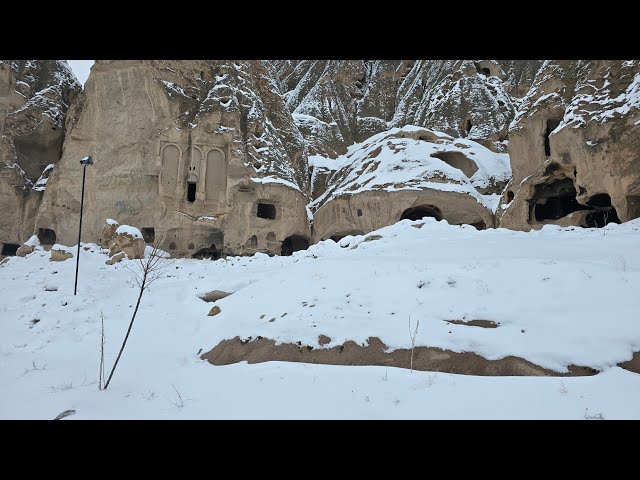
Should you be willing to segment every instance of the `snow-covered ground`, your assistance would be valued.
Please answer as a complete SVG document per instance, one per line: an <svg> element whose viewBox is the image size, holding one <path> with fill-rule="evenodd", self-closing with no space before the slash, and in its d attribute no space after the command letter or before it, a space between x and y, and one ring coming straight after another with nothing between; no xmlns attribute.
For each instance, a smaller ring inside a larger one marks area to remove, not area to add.
<svg viewBox="0 0 640 480"><path fill-rule="evenodd" d="M176 259L144 295L136 322L108 391L97 391L101 312L106 330L106 372L113 365L138 295L127 260L107 267L107 254L94 245L82 251L78 296L72 296L76 258L54 263L40 247L26 258L11 257L0 266L0 418L51 418L68 409L77 411L67 419L106 418L567 418L640 418L640 375L615 367L640 349L640 321L637 292L640 288L640 220L598 229L548 227L528 233L497 229L481 231L427 219L415 222L404 221L361 237L346 237L338 244L329 240L288 257L255 256L214 261ZM331 338L330 348L350 339L362 344L375 335L391 348L410 348L408 317L421 322L415 345L475 352L492 360L513 354L550 369L565 371L569 363L597 368L601 373L588 377L480 377L372 366L355 367L276 362L214 366L198 358L225 338L262 336L281 342L300 342L317 347L320 333ZM222 313L207 317L211 305L198 297L213 289L235 293L217 302ZM501 324L493 329L445 323L454 320L488 319Z"/></svg>

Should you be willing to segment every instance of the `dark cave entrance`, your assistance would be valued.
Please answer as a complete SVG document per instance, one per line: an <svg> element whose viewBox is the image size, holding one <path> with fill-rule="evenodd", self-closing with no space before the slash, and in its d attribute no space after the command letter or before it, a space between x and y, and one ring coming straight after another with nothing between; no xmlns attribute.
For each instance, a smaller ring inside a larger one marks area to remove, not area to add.
<svg viewBox="0 0 640 480"><path fill-rule="evenodd" d="M275 205L271 204L263 203L259 203L257 207L257 217L265 219L269 219L271 220L275 219L276 215L276 209Z"/></svg>
<svg viewBox="0 0 640 480"><path fill-rule="evenodd" d="M288 237L283 241L281 249L281 256L289 256L296 251L305 250L309 247L310 243L305 237L298 235L293 235Z"/></svg>
<svg viewBox="0 0 640 480"><path fill-rule="evenodd" d="M491 76L491 74L490 69L485 67L480 69L480 73L487 77Z"/></svg>
<svg viewBox="0 0 640 480"><path fill-rule="evenodd" d="M509 203L513 201L515 196L513 191L507 191L507 202Z"/></svg>
<svg viewBox="0 0 640 480"><path fill-rule="evenodd" d="M214 243L208 248L204 248L199 250L192 255L192 259L207 260L217 260L221 257Z"/></svg>
<svg viewBox="0 0 640 480"><path fill-rule="evenodd" d="M422 219L424 217L430 217L434 218L438 221L442 221L443 217L441 210L437 207L432 205L420 205L422 206L413 207L406 210L401 214L400 220L408 219L413 221Z"/></svg>
<svg viewBox="0 0 640 480"><path fill-rule="evenodd" d="M617 215L615 208L611 207L610 209L602 210L597 210L593 212L588 214L586 218L586 225L589 227L601 228L610 223L615 223L619 224L621 223Z"/></svg>
<svg viewBox="0 0 640 480"><path fill-rule="evenodd" d="M360 230L354 230L350 231L345 231L333 234L333 235L328 238L330 239L337 243L344 238L348 236L353 236L364 235L364 231Z"/></svg>
<svg viewBox="0 0 640 480"><path fill-rule="evenodd" d="M197 183L193 182L188 182L187 200L191 203L195 202L196 199Z"/></svg>
<svg viewBox="0 0 640 480"><path fill-rule="evenodd" d="M8 256L15 256L18 249L20 245L17 244L5 243L2 248L1 255Z"/></svg>
<svg viewBox="0 0 640 480"><path fill-rule="evenodd" d="M467 135L468 135L471 130L473 125L472 124L471 119L467 119L465 122L465 131Z"/></svg>
<svg viewBox="0 0 640 480"><path fill-rule="evenodd" d="M545 155L550 156L551 155L550 142L549 138L552 131L556 129L559 125L562 119L548 119L544 137L544 141Z"/></svg>
<svg viewBox="0 0 640 480"><path fill-rule="evenodd" d="M43 228L38 228L38 233L37 235L39 240L42 245L54 245L56 242L57 236L55 231L51 229Z"/></svg>
<svg viewBox="0 0 640 480"><path fill-rule="evenodd" d="M486 228L486 223L482 220L479 221L474 223L469 224L478 230L485 230Z"/></svg>
<svg viewBox="0 0 640 480"><path fill-rule="evenodd" d="M155 240L155 229L150 227L146 227L148 228L142 228L141 231L143 238L144 242L148 244L152 244Z"/></svg>
<svg viewBox="0 0 640 480"><path fill-rule="evenodd" d="M601 228L610 223L621 223L618 217L617 212L611 203L611 197L605 193L593 195L587 202L587 205L596 208L593 212L588 214L586 218L586 226L589 227Z"/></svg>
<svg viewBox="0 0 640 480"><path fill-rule="evenodd" d="M536 185L533 198L529 201L532 206L532 214L536 221L541 222L545 220L556 220L576 211L583 210L591 210L591 208L580 204L576 199L576 190L572 180L568 178L564 178L547 183Z"/></svg>

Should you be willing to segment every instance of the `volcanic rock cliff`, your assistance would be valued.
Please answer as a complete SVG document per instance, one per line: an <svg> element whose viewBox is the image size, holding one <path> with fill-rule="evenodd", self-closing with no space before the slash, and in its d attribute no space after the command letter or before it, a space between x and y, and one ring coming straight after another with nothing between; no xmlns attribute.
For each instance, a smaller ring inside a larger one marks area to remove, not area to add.
<svg viewBox="0 0 640 480"><path fill-rule="evenodd" d="M106 219L139 227L147 242L162 241L160 246L173 255L214 258L227 254L289 254L319 240L367 232L398 221L425 216L482 229L498 226L526 230L548 224L598 227L640 217L640 165L639 152L640 61L435 60L351 61L126 61L96 61L83 92L64 61L0 62L0 126L2 133L0 173L0 242L7 253L35 232L43 243L75 244L78 227L82 170L78 159L90 154L96 162L88 168L82 240L99 242Z"/></svg>
<svg viewBox="0 0 640 480"><path fill-rule="evenodd" d="M53 60L0 60L0 243L5 254L11 254L21 242L30 237L34 230L36 215L51 168L59 159L62 151L67 110L81 88L66 62Z"/></svg>

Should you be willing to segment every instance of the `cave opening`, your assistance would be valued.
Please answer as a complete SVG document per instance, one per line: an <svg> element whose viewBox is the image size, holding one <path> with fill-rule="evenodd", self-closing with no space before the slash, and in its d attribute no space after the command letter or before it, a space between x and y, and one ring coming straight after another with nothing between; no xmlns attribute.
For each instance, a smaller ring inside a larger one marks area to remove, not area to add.
<svg viewBox="0 0 640 480"><path fill-rule="evenodd" d="M545 156L551 156L550 140L549 138L552 131L556 129L559 125L562 119L548 119L544 137Z"/></svg>
<svg viewBox="0 0 640 480"><path fill-rule="evenodd" d="M489 76L491 76L491 73L489 68L483 67L485 68L481 68L480 73L488 77Z"/></svg>
<svg viewBox="0 0 640 480"><path fill-rule="evenodd" d="M441 210L437 207L432 205L420 205L422 206L413 207L406 210L401 214L400 220L408 219L413 221L422 219L424 217L430 217L434 218L438 221L442 221L443 217Z"/></svg>
<svg viewBox="0 0 640 480"><path fill-rule="evenodd" d="M19 244L5 243L2 248L1 255L8 256L15 256L19 247Z"/></svg>
<svg viewBox="0 0 640 480"><path fill-rule="evenodd" d="M586 217L586 226L589 227L601 228L605 226L610 223L615 223L619 224L621 223L617 215L617 213L614 207L603 209L597 209L596 211L589 213Z"/></svg>
<svg viewBox="0 0 640 480"><path fill-rule="evenodd" d="M533 198L528 201L532 204L535 220L539 222L547 220L556 220L579 210L590 210L593 208L579 204L576 199L577 193L573 181L569 178L564 178L547 183L539 184L535 186Z"/></svg>
<svg viewBox="0 0 640 480"><path fill-rule="evenodd" d="M291 235L284 240L282 244L281 251L281 256L289 256L296 251L305 250L309 247L310 244L308 239L300 235Z"/></svg>
<svg viewBox="0 0 640 480"><path fill-rule="evenodd" d="M604 193L594 195L587 201L587 205L594 207L611 207L611 197L605 193Z"/></svg>
<svg viewBox="0 0 640 480"><path fill-rule="evenodd" d="M155 229L151 227L141 228L142 237L143 235L143 240L148 244L152 244L155 240Z"/></svg>
<svg viewBox="0 0 640 480"><path fill-rule="evenodd" d="M469 224L478 230L485 230L486 228L486 223L482 220L480 220L480 221Z"/></svg>
<svg viewBox="0 0 640 480"><path fill-rule="evenodd" d="M465 130L466 134L470 134L469 133L473 125L472 124L471 119L467 119L465 123Z"/></svg>
<svg viewBox="0 0 640 480"><path fill-rule="evenodd" d="M507 190L507 202L511 203L514 199L514 192L509 190L508 192Z"/></svg>
<svg viewBox="0 0 640 480"><path fill-rule="evenodd" d="M195 202L196 198L197 183L193 182L188 182L187 200L191 203Z"/></svg>
<svg viewBox="0 0 640 480"><path fill-rule="evenodd" d="M37 235L39 240L42 245L54 245L56 242L57 236L55 231L51 229L45 228L38 228L38 233Z"/></svg>
<svg viewBox="0 0 640 480"><path fill-rule="evenodd" d="M192 259L207 260L217 260L221 257L214 243L209 247L200 249L192 255Z"/></svg>
<svg viewBox="0 0 640 480"><path fill-rule="evenodd" d="M276 215L276 209L275 205L271 204L263 203L259 203L257 207L257 217L265 219L269 219L271 220L275 219Z"/></svg>

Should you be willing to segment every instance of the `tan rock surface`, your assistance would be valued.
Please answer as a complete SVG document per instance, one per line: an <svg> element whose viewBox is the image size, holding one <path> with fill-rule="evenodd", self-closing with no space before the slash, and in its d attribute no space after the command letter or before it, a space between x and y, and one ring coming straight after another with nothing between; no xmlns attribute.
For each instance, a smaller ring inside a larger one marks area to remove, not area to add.
<svg viewBox="0 0 640 480"><path fill-rule="evenodd" d="M117 230L111 238L109 243L110 255L113 256L123 251L129 259L140 259L144 258L146 244L142 236L137 230L127 226L122 226L130 229L135 233L130 233L126 231L119 231Z"/></svg>
<svg viewBox="0 0 640 480"><path fill-rule="evenodd" d="M121 261L126 258L126 253L124 252L120 252L110 257L105 263L105 264L109 265L113 265L120 262Z"/></svg>
<svg viewBox="0 0 640 480"><path fill-rule="evenodd" d="M54 246L50 251L50 256L51 254L50 261L63 261L73 257L74 255L64 247Z"/></svg>
<svg viewBox="0 0 640 480"><path fill-rule="evenodd" d="M640 61L554 61L546 62L524 100L523 106L511 127L509 149L513 173L513 179L503 198L503 207L499 213L500 225L509 228L528 230L550 223L566 226L570 225L600 227L609 222L626 221L640 216Z"/></svg>
<svg viewBox="0 0 640 480"><path fill-rule="evenodd" d="M26 257L26 256L34 251L35 247L30 245L24 245L24 244L20 246L16 252L16 256L22 257Z"/></svg>
<svg viewBox="0 0 640 480"><path fill-rule="evenodd" d="M309 238L309 226L305 209L308 177L304 143L282 99L272 84L262 62L231 61L98 61L92 69L81 103L73 112L73 125L65 142L64 154L50 181L54 188L47 188L36 226L57 231L59 241L71 243L78 226L82 169L79 164L80 157L91 155L95 162L87 171L83 241L99 241L105 218L117 218L119 222L138 226L142 231L165 240L160 247L175 256L217 257L224 253L248 254L260 251L280 253L282 244L289 235L298 234Z"/></svg>
<svg viewBox="0 0 640 480"><path fill-rule="evenodd" d="M59 161L64 136L67 108L81 87L64 61L50 60L0 60L0 244L7 243L20 244L34 232L34 225L38 207L51 169L46 167Z"/></svg>

